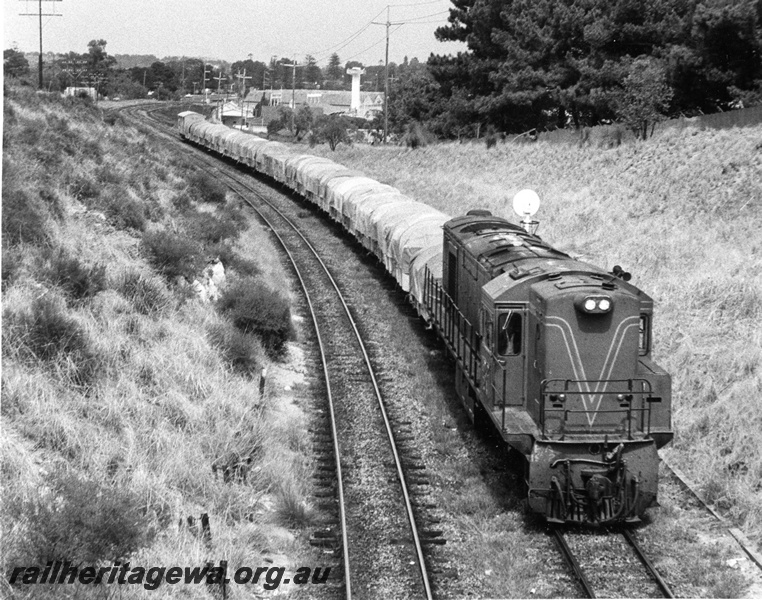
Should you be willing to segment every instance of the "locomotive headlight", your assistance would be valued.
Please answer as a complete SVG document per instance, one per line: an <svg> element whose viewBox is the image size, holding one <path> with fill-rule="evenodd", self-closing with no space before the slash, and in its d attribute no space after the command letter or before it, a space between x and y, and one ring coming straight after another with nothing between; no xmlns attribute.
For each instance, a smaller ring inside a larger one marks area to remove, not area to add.
<svg viewBox="0 0 762 600"><path fill-rule="evenodd" d="M603 295L580 295L575 298L574 303L578 310L585 313L592 314L602 314L610 312L613 307L613 301L609 296Z"/></svg>

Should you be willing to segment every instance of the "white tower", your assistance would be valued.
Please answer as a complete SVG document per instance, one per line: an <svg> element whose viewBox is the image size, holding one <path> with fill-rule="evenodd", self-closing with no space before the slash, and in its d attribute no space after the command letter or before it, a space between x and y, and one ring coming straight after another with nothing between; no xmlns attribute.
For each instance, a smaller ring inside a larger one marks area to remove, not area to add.
<svg viewBox="0 0 762 600"><path fill-rule="evenodd" d="M361 76L365 74L365 70L359 67L355 67L347 70L347 74L352 76L351 101L350 109L356 113L361 108L360 91L360 82Z"/></svg>

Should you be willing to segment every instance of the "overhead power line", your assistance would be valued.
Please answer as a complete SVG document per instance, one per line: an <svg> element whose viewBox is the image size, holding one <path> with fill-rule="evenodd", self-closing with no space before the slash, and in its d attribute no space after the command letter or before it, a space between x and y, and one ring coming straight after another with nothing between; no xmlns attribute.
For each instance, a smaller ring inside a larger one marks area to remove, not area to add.
<svg viewBox="0 0 762 600"><path fill-rule="evenodd" d="M43 1L48 2L60 2L63 0L38 0L38 13L20 13L20 16L34 16L39 18L39 58L38 63L39 73L38 78L39 88L43 90L43 39L42 35L43 25L43 16L63 16L59 13L43 13L42 4Z"/></svg>

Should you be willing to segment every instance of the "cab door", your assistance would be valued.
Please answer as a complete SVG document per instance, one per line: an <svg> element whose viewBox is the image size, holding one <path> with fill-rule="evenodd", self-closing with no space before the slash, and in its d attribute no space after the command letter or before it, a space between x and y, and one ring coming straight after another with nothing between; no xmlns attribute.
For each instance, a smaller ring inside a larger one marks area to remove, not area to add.
<svg viewBox="0 0 762 600"><path fill-rule="evenodd" d="M527 337L527 313L525 305L502 305L498 307L494 324L492 361L493 393L493 405L498 406L520 406L524 404L525 398L525 376Z"/></svg>

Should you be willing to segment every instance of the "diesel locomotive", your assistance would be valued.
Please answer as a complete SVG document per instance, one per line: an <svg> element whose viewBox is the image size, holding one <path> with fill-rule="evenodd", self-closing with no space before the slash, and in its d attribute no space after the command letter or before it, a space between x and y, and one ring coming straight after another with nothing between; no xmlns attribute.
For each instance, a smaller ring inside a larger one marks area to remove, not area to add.
<svg viewBox="0 0 762 600"><path fill-rule="evenodd" d="M483 419L492 424L508 444L527 458L528 502L532 511L543 514L549 522L605 523L636 520L657 499L659 448L672 440L670 376L651 359L652 298L627 281L630 275L618 267L611 273L571 258L520 227L485 211L475 211L444 223L442 279L426 274L423 302L428 314L456 361L456 390L472 420Z"/></svg>
<svg viewBox="0 0 762 600"><path fill-rule="evenodd" d="M293 152L289 147L206 121L202 115L188 111L178 114L177 127L182 139L237 162L295 191L340 224L380 260L419 312L442 339L455 361L455 388L472 421L493 425L505 442L525 457L529 508L554 523L613 523L635 521L657 500L659 448L671 440L671 379L651 358L653 300L629 281L630 275L617 266L610 272L579 261L549 246L533 232L531 217L539 202L531 192L521 214L523 227L479 209L454 218L330 160Z"/></svg>

